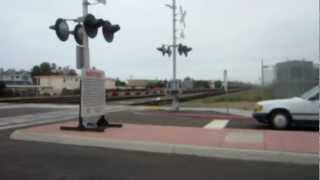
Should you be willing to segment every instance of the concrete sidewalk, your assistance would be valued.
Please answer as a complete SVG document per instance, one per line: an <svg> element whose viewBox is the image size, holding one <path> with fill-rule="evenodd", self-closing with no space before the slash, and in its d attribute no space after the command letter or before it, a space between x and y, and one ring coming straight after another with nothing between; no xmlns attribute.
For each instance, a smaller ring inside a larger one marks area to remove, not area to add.
<svg viewBox="0 0 320 180"><path fill-rule="evenodd" d="M59 126L64 125L75 126L75 123L63 123L43 126L13 131L10 137L16 140L36 141L65 144L87 146L112 148L128 150L178 154L187 155L193 155L207 157L213 157L252 160L278 162L305 164L318 164L318 133L312 132L292 132L261 130L250 130L228 129L216 130L200 128L161 126L124 124L124 127L120 129L107 129L104 133L60 131Z"/></svg>

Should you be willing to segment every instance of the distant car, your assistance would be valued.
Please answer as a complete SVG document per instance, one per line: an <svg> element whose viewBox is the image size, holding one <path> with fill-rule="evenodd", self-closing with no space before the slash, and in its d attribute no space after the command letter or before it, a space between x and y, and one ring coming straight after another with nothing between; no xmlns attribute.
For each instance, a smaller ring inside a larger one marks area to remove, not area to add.
<svg viewBox="0 0 320 180"><path fill-rule="evenodd" d="M261 101L256 104L255 110L253 116L258 122L271 125L277 129L285 129L291 126L311 126L315 127L319 125L319 86L318 86L305 93L300 97L295 97L288 99L281 99L273 100Z"/></svg>

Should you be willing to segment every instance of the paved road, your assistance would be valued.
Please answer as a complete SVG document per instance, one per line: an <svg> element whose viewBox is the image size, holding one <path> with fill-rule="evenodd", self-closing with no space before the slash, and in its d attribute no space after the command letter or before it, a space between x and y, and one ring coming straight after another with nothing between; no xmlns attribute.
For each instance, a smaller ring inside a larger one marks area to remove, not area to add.
<svg viewBox="0 0 320 180"><path fill-rule="evenodd" d="M181 116L179 113L173 113L154 111L145 112L139 111L141 112L127 111L123 111L119 112L114 112L109 114L109 119L114 122L133 123L141 124L158 125L180 126L193 127L203 127L216 119L213 118L217 115L219 116L225 114L210 112L201 112L187 111L181 112ZM225 127L226 128L249 129L273 129L270 126L259 123L253 119L249 118L239 119L229 120ZM309 131L311 132L318 131L318 128L300 127L302 128L294 127L287 130L288 131Z"/></svg>
<svg viewBox="0 0 320 180"><path fill-rule="evenodd" d="M0 131L0 155L1 159L0 164L0 179L21 180L53 179L64 180L90 180L144 180L157 179L161 180L166 179L200 180L204 179L245 180L285 180L283 179L297 180L318 179L319 175L317 166L307 166L288 164L257 162L194 157L190 156L170 155L150 153L124 151L98 148L79 147L67 145L14 141L8 139L8 135L12 132L7 130L5 131Z"/></svg>
<svg viewBox="0 0 320 180"><path fill-rule="evenodd" d="M106 106L106 110L109 114L110 119L115 122L134 123L142 124L163 125L177 126L196 127L203 127L215 120L214 116L225 115L221 113L205 111L198 112L194 111L185 111L177 113L162 111L139 111L135 110L135 107L119 106L112 105L114 106ZM68 105L22 104L0 104L0 130L4 129L28 126L69 120L77 118L78 112L78 107L73 105ZM255 129L271 129L271 127L263 125L250 118L242 118L244 119L229 120L225 127L226 128ZM319 129L315 128L293 128L289 130L310 131L315 131Z"/></svg>
<svg viewBox="0 0 320 180"><path fill-rule="evenodd" d="M42 124L50 123L73 120L78 117L78 107L73 105L62 105L28 104L0 104L0 130L15 128L23 127ZM128 107L120 106L109 106L104 109L108 112L112 112L126 110Z"/></svg>
<svg viewBox="0 0 320 180"><path fill-rule="evenodd" d="M35 114L51 112L56 111L60 111L64 109L43 108L38 108L22 107L20 108L4 109L0 109L0 118L5 117L16 116L18 116L30 114L36 115Z"/></svg>

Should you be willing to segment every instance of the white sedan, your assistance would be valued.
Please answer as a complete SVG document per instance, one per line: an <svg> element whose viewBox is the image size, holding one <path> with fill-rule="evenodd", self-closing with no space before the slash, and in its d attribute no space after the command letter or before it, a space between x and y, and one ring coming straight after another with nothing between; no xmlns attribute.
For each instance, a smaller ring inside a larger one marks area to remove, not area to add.
<svg viewBox="0 0 320 180"><path fill-rule="evenodd" d="M291 126L299 126L303 125L310 126L318 126L319 122L319 86L318 86L305 93L300 97L296 97L288 99L282 99L262 101L258 102L256 106L254 111L253 116L258 122L271 125L277 129L285 129Z"/></svg>

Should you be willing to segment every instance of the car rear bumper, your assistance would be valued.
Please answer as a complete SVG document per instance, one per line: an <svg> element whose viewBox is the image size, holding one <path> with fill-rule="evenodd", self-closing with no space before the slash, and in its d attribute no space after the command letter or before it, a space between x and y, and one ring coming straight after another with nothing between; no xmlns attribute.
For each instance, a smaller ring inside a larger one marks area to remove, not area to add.
<svg viewBox="0 0 320 180"><path fill-rule="evenodd" d="M268 114L266 113L253 113L253 118L257 120L257 121L261 123L268 124L269 122L268 117L267 119Z"/></svg>

